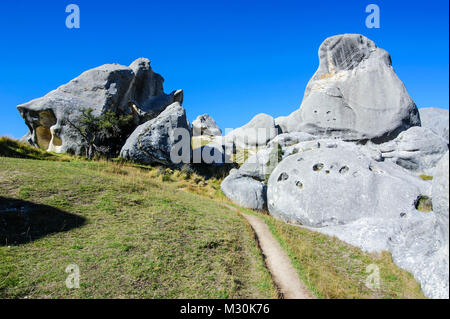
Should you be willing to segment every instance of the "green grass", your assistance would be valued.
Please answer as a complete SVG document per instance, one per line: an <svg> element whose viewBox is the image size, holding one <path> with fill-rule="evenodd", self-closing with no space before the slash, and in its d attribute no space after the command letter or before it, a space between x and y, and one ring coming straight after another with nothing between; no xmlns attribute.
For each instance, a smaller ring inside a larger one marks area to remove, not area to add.
<svg viewBox="0 0 450 319"><path fill-rule="evenodd" d="M384 252L380 254L368 253L339 240L307 229L285 223L270 216L245 209L245 212L256 215L263 218L274 236L288 254L301 279L310 290L319 298L345 299L360 298L364 299L369 298L383 299L388 298L425 298L421 291L420 287L411 274L401 269L393 263L390 253ZM372 290L365 286L367 276L370 274L366 272L367 266L372 264L379 266L380 280L380 289Z"/></svg>
<svg viewBox="0 0 450 319"><path fill-rule="evenodd" d="M23 159L0 157L0 215L2 200L12 198L26 202L34 208L35 219L23 221L23 216L15 216L19 226L9 231L3 230L0 216L0 298L247 298L275 298L277 294L248 224L237 212L227 209L222 203L230 204L220 190L221 177L207 179L187 169L177 170L125 163L120 160L91 162L64 155L46 153L15 141L1 138L0 143L0 155L18 157ZM389 253L371 254L331 237L279 221L267 215L239 208L244 211L264 219L273 234L288 254L300 277L318 298L425 298L413 276L395 265ZM75 262L81 269L81 289L70 290L65 287L65 268ZM376 264L380 268L381 286L377 291L365 287L366 266ZM17 245L11 245L11 240L23 241ZM37 161L28 159L46 159L51 161ZM10 247L4 244L7 237Z"/></svg>
<svg viewBox="0 0 450 319"><path fill-rule="evenodd" d="M0 220L15 221L19 225L6 229L0 224L0 298L252 298L276 298L277 294L256 243L251 228L240 215L225 208L218 202L206 197L217 197L217 181L185 179L179 171L160 171L155 168L139 168L102 161L92 162L73 159L69 162L41 161L0 157ZM11 217L1 206L13 202L9 199L21 200L30 209L31 222L21 213ZM78 264L81 273L79 289L66 289L65 282L68 275L65 270L69 264ZM201 197L185 191L185 189L205 195Z"/></svg>
<svg viewBox="0 0 450 319"><path fill-rule="evenodd" d="M0 137L0 156L8 157L21 158L40 160L68 161L70 157L66 155L49 153L45 151L38 148L33 147L25 143L20 142L16 140L5 137Z"/></svg>

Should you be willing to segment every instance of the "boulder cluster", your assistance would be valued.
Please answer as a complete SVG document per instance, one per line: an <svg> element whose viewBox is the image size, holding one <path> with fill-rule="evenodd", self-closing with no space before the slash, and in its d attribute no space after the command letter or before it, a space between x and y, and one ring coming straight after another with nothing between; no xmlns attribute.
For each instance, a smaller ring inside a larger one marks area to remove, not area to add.
<svg viewBox="0 0 450 319"><path fill-rule="evenodd" d="M327 38L319 48L319 68L309 82L300 108L289 115L274 119L265 114L258 115L247 125L230 133L225 139L238 135L236 146L253 150L252 155L236 170L232 171L222 184L222 191L235 203L251 209L267 209L272 216L297 225L330 235L370 252L390 251L396 264L412 273L420 284L426 296L434 298L449 298L449 261L448 140L448 110L428 108L418 109L394 71L389 54L362 35L346 34ZM259 136L258 129L265 133Z"/></svg>
<svg viewBox="0 0 450 319"><path fill-rule="evenodd" d="M221 189L230 200L246 208L268 211L275 218L333 236L370 252L389 250L396 264L412 273L420 284L426 296L436 298L449 298L449 160L448 149L449 137L448 110L430 108L418 110L402 82L394 72L389 54L363 35L345 34L327 38L319 48L319 68L308 83L300 108L289 115L276 118L266 114L258 114L249 123L222 136L222 131L208 114L201 115L190 125L183 107L183 90L164 94L162 76L153 72L148 59L138 59L128 67L115 64L103 66L90 70L45 96L17 107L30 130L24 139L33 145L55 152L83 153L86 143L71 123L76 121L82 109L91 108L97 116L109 111L133 116L133 127L120 144L118 154L126 160L146 164L176 165L198 161L214 166L233 161L242 165L237 169L233 169L222 182ZM180 144L181 138L189 142Z"/></svg>

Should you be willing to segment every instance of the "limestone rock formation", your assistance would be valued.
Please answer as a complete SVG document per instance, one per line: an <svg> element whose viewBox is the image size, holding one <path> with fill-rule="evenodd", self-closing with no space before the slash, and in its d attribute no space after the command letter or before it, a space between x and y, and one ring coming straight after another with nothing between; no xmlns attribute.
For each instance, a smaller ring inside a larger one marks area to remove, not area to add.
<svg viewBox="0 0 450 319"><path fill-rule="evenodd" d="M345 224L366 217L391 218L398 218L402 214L408 214L415 209L415 202L420 195L429 195L429 187L426 183L402 168L392 163L377 162L368 156L358 147L352 143L338 142L331 141L330 147L322 147L314 149L306 149L284 159L275 169L270 177L268 187L268 207L271 214L284 220L300 223L304 225L316 227Z"/></svg>
<svg viewBox="0 0 450 319"><path fill-rule="evenodd" d="M433 181L432 189L432 193L433 209L444 232L447 242L449 241L449 153L447 152L445 156L441 159L436 168Z"/></svg>
<svg viewBox="0 0 450 319"><path fill-rule="evenodd" d="M250 148L256 148L264 146L278 134L278 130L272 117L266 114L261 113L255 116L250 122L243 126L234 130L227 134L225 138L226 142L232 142L238 147L243 149Z"/></svg>
<svg viewBox="0 0 450 319"><path fill-rule="evenodd" d="M378 145L372 145L381 151L383 157L409 170L419 173L425 173L433 176L433 170L439 161L448 151L448 144L440 137L427 128L420 127L416 126L400 133L398 137L391 141Z"/></svg>
<svg viewBox="0 0 450 319"><path fill-rule="evenodd" d="M275 118L275 124L279 130L280 133L288 133L288 123L289 117L285 116L281 116L277 118Z"/></svg>
<svg viewBox="0 0 450 319"><path fill-rule="evenodd" d="M192 131L186 116L185 110L177 101L169 106L159 115L155 118L137 127L136 129L127 140L120 153L120 157L137 163L146 164L181 165L184 163L189 163L192 155L191 144Z"/></svg>
<svg viewBox="0 0 450 319"><path fill-rule="evenodd" d="M53 152L69 152L81 155L83 149L86 145L78 131L71 126L68 122L76 123L82 109L93 108L93 114L97 116L107 111L111 111L120 114L133 114L137 125L157 116L168 105L176 101L182 102L182 91L177 91L167 95L163 91L163 78L158 74L154 73L150 66L150 61L146 59L138 59L129 67L116 64L108 64L86 71L75 79L42 97L18 106L18 110L29 128L31 136L30 140L31 144Z"/></svg>
<svg viewBox="0 0 450 319"><path fill-rule="evenodd" d="M373 140L381 142L393 139L401 132L412 126L420 126L420 120L417 108L404 86L394 72L389 54L376 46L374 42L361 35L353 34L345 34L331 37L325 40L319 48L319 67L307 86L301 108L289 116L287 128L289 132L301 131L326 137L334 137L346 140Z"/></svg>
<svg viewBox="0 0 450 319"><path fill-rule="evenodd" d="M193 130L193 135L196 136L204 135L211 136L219 136L223 135L221 130L218 126L215 121L211 116L207 114L204 114L199 116L192 122Z"/></svg>
<svg viewBox="0 0 450 319"><path fill-rule="evenodd" d="M422 127L427 128L431 130L436 134L443 138L449 144L449 109L431 108L420 108L419 111Z"/></svg>
<svg viewBox="0 0 450 319"><path fill-rule="evenodd" d="M252 209L261 210L266 207L266 197L267 187L261 182L256 180L251 177L244 174L235 169L230 171L229 176L224 179L221 185L221 189L225 195L235 203L243 207Z"/></svg>

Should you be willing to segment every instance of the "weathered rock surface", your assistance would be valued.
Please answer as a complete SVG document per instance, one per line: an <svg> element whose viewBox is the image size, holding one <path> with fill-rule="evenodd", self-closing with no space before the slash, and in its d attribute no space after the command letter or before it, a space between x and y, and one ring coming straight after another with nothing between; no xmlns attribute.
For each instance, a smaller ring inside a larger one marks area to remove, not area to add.
<svg viewBox="0 0 450 319"><path fill-rule="evenodd" d="M190 162L192 154L191 147L191 141L192 133L190 125L186 117L186 111L177 101L169 106L157 117L137 127L136 129L127 140L120 153L121 157L130 161L143 164L149 164L156 163L166 165L177 165ZM182 137L184 143L179 143ZM183 155L182 159L179 155ZM185 135L179 135L184 133Z"/></svg>
<svg viewBox="0 0 450 319"><path fill-rule="evenodd" d="M150 68L150 61L146 59L138 59L129 67L116 64L108 64L86 71L75 79L42 97L18 106L18 110L29 128L31 135L31 144L53 152L70 152L81 155L83 149L86 145L78 131L68 124L69 121L76 124L82 109L93 108L93 114L97 116L107 111L111 111L120 114L134 114L136 124L144 122L156 116L168 105L174 102L182 100L182 91L177 91L168 95L163 92L163 78Z"/></svg>
<svg viewBox="0 0 450 319"><path fill-rule="evenodd" d="M288 133L288 123L289 117L287 116L280 116L273 121L275 121L275 125L278 127L280 135L282 133Z"/></svg>
<svg viewBox="0 0 450 319"><path fill-rule="evenodd" d="M222 131L218 126L214 119L210 116L207 114L206 114L198 116L192 123L193 129L193 135L196 136L202 135L213 136L220 136L222 135Z"/></svg>
<svg viewBox="0 0 450 319"><path fill-rule="evenodd" d="M448 151L442 159L441 159L436 168L433 180L432 189L432 195L433 209L436 215L443 230L447 243L449 240L449 154Z"/></svg>
<svg viewBox="0 0 450 319"><path fill-rule="evenodd" d="M267 188L263 183L252 178L242 173L235 169L230 171L229 176L225 178L221 185L221 189L225 195L235 203L243 207L252 209L261 210L266 207L266 196Z"/></svg>
<svg viewBox="0 0 450 319"><path fill-rule="evenodd" d="M396 75L391 64L391 58L387 52L377 47L374 42L361 35L353 34L345 34L331 37L325 40L319 48L319 67L307 86L302 104L299 110L293 113L289 117L287 128L289 132L301 131L325 137L335 137L346 140L366 140L387 141L393 139L401 132L412 126L420 126L420 120L417 108L407 92L403 84Z"/></svg>
<svg viewBox="0 0 450 319"><path fill-rule="evenodd" d="M270 177L268 187L268 207L271 214L286 221L301 223L303 225L318 227L345 224L366 217L391 218L398 218L402 214L407 214L415 210L415 202L420 195L429 195L429 185L402 168L392 163L377 162L368 156L355 144L337 141L330 141L330 147L322 147L314 149L306 149L296 154L287 157L276 167Z"/></svg>
<svg viewBox="0 0 450 319"><path fill-rule="evenodd" d="M419 111L421 122L422 127L427 128L431 130L436 134L443 138L449 144L449 109L431 108L420 108Z"/></svg>
<svg viewBox="0 0 450 319"><path fill-rule="evenodd" d="M255 116L250 122L243 126L232 131L226 135L225 140L228 144L232 142L238 147L243 149L248 148L256 148L264 146L278 134L278 128L276 127L274 119L270 116L262 113Z"/></svg>
<svg viewBox="0 0 450 319"><path fill-rule="evenodd" d="M439 161L448 151L448 144L440 137L427 128L419 127L416 126L400 133L398 137L391 141L378 145L371 145L381 151L383 157L409 170L419 173L425 173L433 176L433 170Z"/></svg>
<svg viewBox="0 0 450 319"><path fill-rule="evenodd" d="M272 164L269 163L271 158L270 155L273 151L275 147L281 146L281 157L284 158L294 152L293 148L297 147L300 142L311 141L315 139L315 137L309 134L300 132L295 132L293 133L286 133L278 135L267 144L267 147L260 150L255 154L249 157L246 162L242 164L239 170L243 173L258 179L261 180L265 180L267 174L269 174L271 169L273 169Z"/></svg>

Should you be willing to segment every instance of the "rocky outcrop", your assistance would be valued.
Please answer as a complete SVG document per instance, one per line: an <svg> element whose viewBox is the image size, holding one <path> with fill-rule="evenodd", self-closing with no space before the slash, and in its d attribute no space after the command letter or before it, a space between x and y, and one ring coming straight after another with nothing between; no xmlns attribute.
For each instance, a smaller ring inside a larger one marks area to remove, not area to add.
<svg viewBox="0 0 450 319"><path fill-rule="evenodd" d="M415 202L420 195L429 195L429 186L417 177L392 163L377 162L363 152L355 144L338 141L330 141L327 146L323 141L321 147L304 149L293 155L287 157L276 167L270 177L268 187L268 207L271 214L286 221L299 223L303 225L317 227L345 224L363 218L373 217L382 218L399 218L403 214L408 214L415 210Z"/></svg>
<svg viewBox="0 0 450 319"><path fill-rule="evenodd" d="M221 130L218 126L213 118L207 114L206 114L198 116L192 123L193 129L193 135L196 136L204 135L211 136L219 136L223 135Z"/></svg>
<svg viewBox="0 0 450 319"><path fill-rule="evenodd" d="M391 58L387 52L377 47L374 42L361 35L353 34L345 34L331 37L325 40L319 48L319 67L307 86L301 107L289 116L287 128L289 132L301 131L325 137L335 137L345 140L374 140L378 142L388 141L394 138L401 132L412 126L420 126L419 114L416 106L410 97L403 84L396 75L391 64Z"/></svg>
<svg viewBox="0 0 450 319"><path fill-rule="evenodd" d="M448 144L440 137L427 128L419 127L411 127L411 128L399 134L399 136L393 140L379 145L371 145L381 151L382 155L385 159L393 162L400 166L417 173L425 173L429 175L433 175L433 170L439 161L448 151Z"/></svg>
<svg viewBox="0 0 450 319"><path fill-rule="evenodd" d="M166 106L176 101L182 102L182 91L177 91L167 95L163 91L163 78L158 74L154 73L150 66L150 61L146 59L138 59L129 67L116 64L108 64L86 71L75 79L42 97L17 107L30 130L30 140L31 144L53 152L67 152L80 154L87 145L77 130L68 122L75 123L79 120L81 110L91 108L94 116L110 111L119 114L133 114L136 125L155 117L164 110Z"/></svg>
<svg viewBox="0 0 450 319"><path fill-rule="evenodd" d="M449 141L449 109L431 108L420 108L419 111L421 122L422 127L432 130L436 134L444 139L448 145Z"/></svg>
<svg viewBox="0 0 450 319"><path fill-rule="evenodd" d="M136 163L147 164L179 165L186 163L190 163L192 154L191 147L191 141L192 133L190 125L186 117L186 111L177 101L169 106L157 117L137 127L136 129L127 140L120 153L120 156L125 159Z"/></svg>
<svg viewBox="0 0 450 319"><path fill-rule="evenodd" d="M447 242L449 241L449 153L447 152L437 165L434 176L432 187L432 195L433 209L437 217L442 228Z"/></svg>
<svg viewBox="0 0 450 319"><path fill-rule="evenodd" d="M243 126L232 131L226 135L225 139L226 143L234 143L238 147L243 149L263 147L278 134L278 128L276 127L274 119L270 116L262 113L255 116L250 122Z"/></svg>
<svg viewBox="0 0 450 319"><path fill-rule="evenodd" d="M251 209L261 210L266 207L266 196L267 188L263 183L232 168L228 177L225 178L221 185L221 189L225 195L235 203L243 207Z"/></svg>

